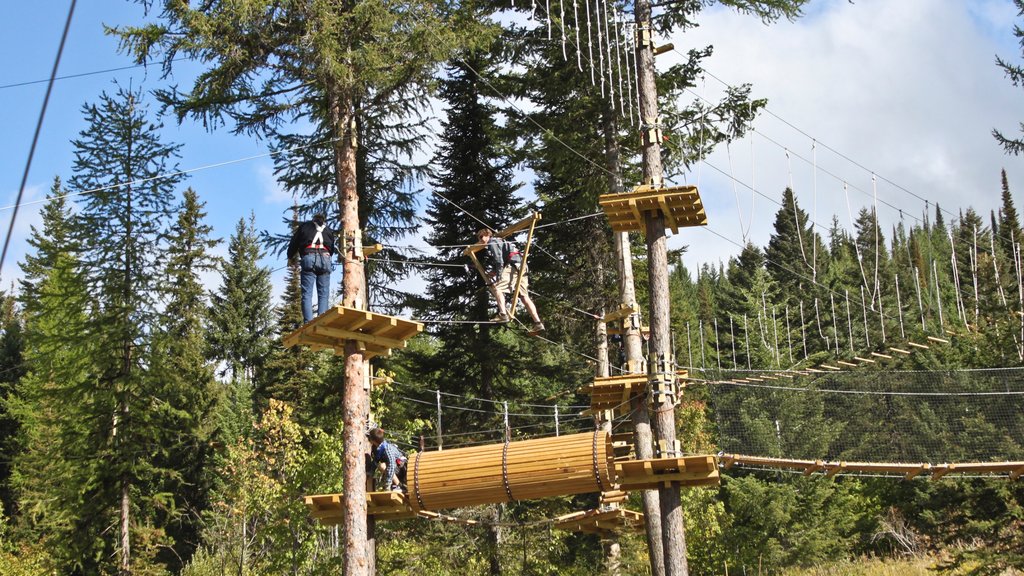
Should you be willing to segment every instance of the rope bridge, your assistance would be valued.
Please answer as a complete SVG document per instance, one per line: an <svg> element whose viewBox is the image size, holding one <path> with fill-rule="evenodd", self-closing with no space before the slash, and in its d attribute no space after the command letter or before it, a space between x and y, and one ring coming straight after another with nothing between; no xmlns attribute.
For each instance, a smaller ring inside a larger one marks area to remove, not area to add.
<svg viewBox="0 0 1024 576"><path fill-rule="evenodd" d="M1024 368L942 371L880 371L860 370L751 382L725 381L709 385L707 393L709 415L713 420L723 466L742 465L831 475L844 472L890 475L899 474L909 478L923 474L936 478L951 473L997 473L1016 478L1024 472ZM735 372L725 372L723 380L737 377ZM747 378L758 373L744 372Z"/></svg>

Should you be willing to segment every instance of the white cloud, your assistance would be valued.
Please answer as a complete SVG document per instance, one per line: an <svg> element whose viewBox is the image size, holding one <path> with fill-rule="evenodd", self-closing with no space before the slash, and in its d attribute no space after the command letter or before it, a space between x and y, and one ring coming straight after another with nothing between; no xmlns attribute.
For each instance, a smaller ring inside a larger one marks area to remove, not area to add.
<svg viewBox="0 0 1024 576"><path fill-rule="evenodd" d="M292 194L285 190L274 174L272 167L266 163L262 163L257 166L255 170L258 180L263 191L263 199L264 203L274 205L278 204L289 205L294 201Z"/></svg>
<svg viewBox="0 0 1024 576"><path fill-rule="evenodd" d="M852 213L871 204L877 191L880 215L886 228L900 218L916 218L925 208L924 202L904 189L954 213L969 204L983 214L999 206L999 169L1006 167L1012 191L1024 189L1024 166L1019 158L1005 156L990 134L993 127L1013 130L1024 116L1019 93L994 65L994 56L1012 35L1013 14L995 2L965 3L954 0L864 0L854 3L815 3L804 19L765 25L753 18L720 8L704 12L700 27L672 39L680 52L713 44L716 53L704 63L711 74L731 84L752 83L754 97L767 97L769 114L759 116L755 133L731 146L732 170L724 145L700 171L700 185L712 228L736 241L741 241L740 223L750 220L750 189L740 186L742 212L738 214L731 181L710 165L749 185L752 178L758 191L776 200L791 182L803 208L816 211L818 224L827 226L835 213L845 227L850 225L842 182L847 182ZM672 243L700 245L689 253L688 265L728 258L739 249L706 233L687 231ZM761 246L767 242L778 204L754 195L752 240ZM712 100L722 84L709 77L703 89ZM697 171L686 178L695 182Z"/></svg>

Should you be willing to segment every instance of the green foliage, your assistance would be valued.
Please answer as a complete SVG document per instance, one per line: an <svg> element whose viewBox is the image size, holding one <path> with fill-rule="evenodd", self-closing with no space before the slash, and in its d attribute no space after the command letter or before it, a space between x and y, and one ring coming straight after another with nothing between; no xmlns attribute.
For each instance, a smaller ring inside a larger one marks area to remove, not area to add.
<svg viewBox="0 0 1024 576"><path fill-rule="evenodd" d="M997 55L996 62L998 67L1002 69L1013 85L1018 88L1024 85L1024 67L1012 63ZM992 133L995 138L1003 147L1006 153L1010 154L1019 155L1024 151L1024 138L1014 138L1004 135L999 129L993 129ZM1018 40L1023 51L1024 49L1024 30L1019 25L1015 25L1013 29L1014 35ZM1013 0L1018 12L1018 17L1024 17L1024 0ZM1024 133L1024 123L1020 123L1020 130Z"/></svg>
<svg viewBox="0 0 1024 576"><path fill-rule="evenodd" d="M809 566L822 561L846 555L856 545L858 523L878 512L860 493L862 488L856 481L826 482L816 479L801 479L783 482L767 482L752 476L727 478L723 480L722 497L727 515L723 546L736 568L762 566L770 570L794 565Z"/></svg>
<svg viewBox="0 0 1024 576"><path fill-rule="evenodd" d="M213 496L212 507L204 516L204 536L205 550L197 555L184 574L207 574L216 567L230 567L232 573L257 574L317 574L340 569L338 549L330 544L332 530L321 526L310 518L302 499L302 495L340 492L341 450L339 442L318 429L303 427L294 420L292 407L272 399L248 434L227 447L226 459L219 471L223 478L219 489Z"/></svg>
<svg viewBox="0 0 1024 576"><path fill-rule="evenodd" d="M263 255L255 228L254 214L248 221L240 219L229 241L227 260L221 263L221 286L212 294L210 315L212 323L211 343L213 357L226 365L226 371L233 381L254 380L254 376L266 360L272 345L269 336L272 323L270 270L257 264Z"/></svg>

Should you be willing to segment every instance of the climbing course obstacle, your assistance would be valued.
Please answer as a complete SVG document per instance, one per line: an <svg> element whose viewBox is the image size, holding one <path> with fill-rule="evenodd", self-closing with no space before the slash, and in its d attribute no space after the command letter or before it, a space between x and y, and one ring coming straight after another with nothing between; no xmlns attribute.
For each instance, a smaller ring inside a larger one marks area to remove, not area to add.
<svg viewBox="0 0 1024 576"><path fill-rule="evenodd" d="M499 231L494 231L494 236L504 239L524 230L528 231L527 238L521 254L522 264L519 268L510 302L508 303L510 316L514 316L520 292L522 279L526 269L536 223L541 219L541 213L535 212L529 216ZM464 250L464 254L472 260L485 285L494 290L494 284L475 254L484 248L485 244L474 244L469 246Z"/></svg>
<svg viewBox="0 0 1024 576"><path fill-rule="evenodd" d="M640 185L630 192L601 195L599 199L599 204L606 214L613 230L617 232L644 232L644 212L657 211L664 217L666 226L676 233L680 227L702 226L707 224L707 217L698 191L695 186L676 186L670 187L646 185Z"/></svg>
<svg viewBox="0 0 1024 576"><path fill-rule="evenodd" d="M343 354L346 341L356 341L366 360L375 356L389 356L392 348L405 348L408 339L423 331L423 324L418 322L357 309L340 306L335 306L285 337L283 343L286 348L298 345L306 345L316 350L332 350L337 354Z"/></svg>

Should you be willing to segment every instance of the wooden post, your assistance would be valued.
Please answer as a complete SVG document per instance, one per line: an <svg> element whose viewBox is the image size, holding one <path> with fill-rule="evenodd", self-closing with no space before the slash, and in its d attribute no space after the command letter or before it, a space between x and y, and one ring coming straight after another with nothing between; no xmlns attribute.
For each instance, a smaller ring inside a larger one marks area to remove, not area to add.
<svg viewBox="0 0 1024 576"><path fill-rule="evenodd" d="M368 449L365 432L369 410L369 397L364 387L365 364L359 341L349 340L345 346L345 379L343 387L343 437L344 525L343 576L371 576L371 568L367 521L365 455ZM338 136L333 143L336 181L342 237L346 248L341 256L343 267L343 304L348 307L365 309L367 303L358 214L358 193L356 177L356 133L354 108L351 94L333 83L327 88L333 132Z"/></svg>
<svg viewBox="0 0 1024 576"><path fill-rule="evenodd" d="M634 13L638 36L636 54L642 140L643 179L646 184L659 185L663 184L660 142L662 137L657 102L650 0L636 0ZM671 348L671 339L667 251L664 219L659 213L650 211L644 215L647 241L650 301L650 336L649 349L652 359L659 362L648 362L648 373L659 368L654 365L669 361L674 368L674 352ZM673 483L668 487L659 488L658 494L661 517L661 531L666 576L686 576L688 572L679 483ZM675 398L662 393L652 407L656 414L651 427L659 442L670 449L675 447Z"/></svg>
<svg viewBox="0 0 1024 576"><path fill-rule="evenodd" d="M652 490L644 490L641 495L645 521L645 530L652 576L665 576L661 535L661 520L658 493ZM637 309L630 242L628 232L613 232L613 239L617 257L620 301L622 305ZM653 439L647 405L645 399L634 395L631 399L634 429L634 447L638 459L653 459ZM621 173L620 156L617 138L616 116L606 109L602 117L604 122L606 162L611 176L610 188L612 193L621 193L624 188ZM639 319L635 315L623 320L623 341L628 372L645 372Z"/></svg>

